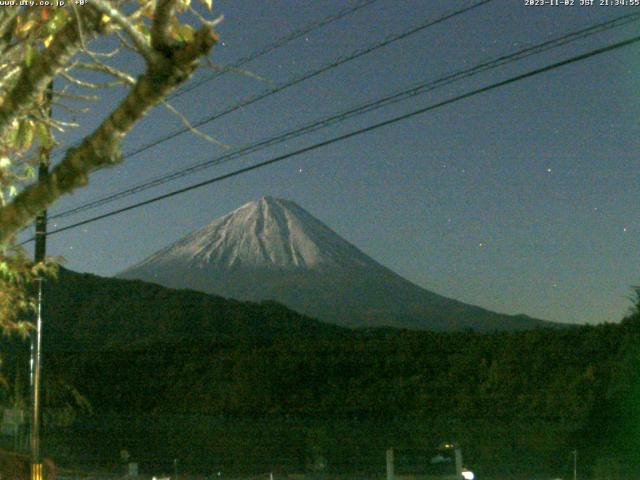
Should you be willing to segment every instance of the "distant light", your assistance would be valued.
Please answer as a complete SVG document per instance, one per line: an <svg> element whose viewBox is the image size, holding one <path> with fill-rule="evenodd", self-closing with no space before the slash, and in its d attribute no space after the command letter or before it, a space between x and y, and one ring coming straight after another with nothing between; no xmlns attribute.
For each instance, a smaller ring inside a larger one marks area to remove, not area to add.
<svg viewBox="0 0 640 480"><path fill-rule="evenodd" d="M474 480L475 478L475 476L473 472L469 470L462 470L461 475L462 473L462 477L466 480Z"/></svg>

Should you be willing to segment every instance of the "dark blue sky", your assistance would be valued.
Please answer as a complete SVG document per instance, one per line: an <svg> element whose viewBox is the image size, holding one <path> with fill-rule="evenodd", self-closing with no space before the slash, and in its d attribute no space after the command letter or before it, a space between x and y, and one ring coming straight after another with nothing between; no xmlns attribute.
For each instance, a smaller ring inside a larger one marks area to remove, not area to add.
<svg viewBox="0 0 640 480"><path fill-rule="evenodd" d="M66 256L68 268L109 276L239 205L267 194L295 201L375 259L414 282L440 294L501 312L520 313L556 321L590 323L619 320L630 306L631 285L640 284L639 249L640 164L638 160L640 109L640 46L631 46L489 92L281 163L118 216L50 237L49 254ZM525 0L497 0L379 50L202 127L205 132L232 146L243 145L422 81L449 73L640 8L604 6L525 6ZM249 74L229 73L176 99L174 103L194 122L252 95L406 29L474 1L382 0L246 65ZM54 222L61 226L305 146L637 34L640 23L633 23L478 76L183 179L96 210ZM214 2L215 12L226 16L219 30L221 41L211 58L219 65L228 64L315 20L334 13L353 3L334 1L235 0ZM89 187L59 203L51 212L64 210L154 176L223 154L224 150L188 133L127 160L121 167L94 174ZM125 152L180 127L175 118L157 108L124 142ZM113 92L93 111L103 115L116 98ZM74 136L89 130L99 117L87 116Z"/></svg>

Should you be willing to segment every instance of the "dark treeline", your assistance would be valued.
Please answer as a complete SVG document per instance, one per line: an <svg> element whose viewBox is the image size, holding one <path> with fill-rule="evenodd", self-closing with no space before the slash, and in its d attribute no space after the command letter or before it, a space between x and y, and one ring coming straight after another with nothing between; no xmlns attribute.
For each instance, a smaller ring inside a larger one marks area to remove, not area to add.
<svg viewBox="0 0 640 480"><path fill-rule="evenodd" d="M485 473L538 473L561 474L571 470L571 450L579 450L581 468L591 471L631 468L639 463L640 441L639 380L640 368L640 319L631 317L621 324L567 329L494 334L387 331L358 332L343 338L272 339L241 344L194 342L173 344L159 343L140 349L91 353L58 354L56 361L93 404L95 414L142 416L139 422L124 421L119 439L138 438L128 447L149 461L180 456L188 467L237 471L304 470L320 457L326 458L328 470L365 472L384 469L384 450L388 447L435 450L438 444L452 439L461 445L468 464ZM122 448L113 443L113 453Z"/></svg>
<svg viewBox="0 0 640 480"><path fill-rule="evenodd" d="M63 464L115 466L123 448L149 473L171 472L173 459L178 457L182 471L207 474L322 471L326 474L383 474L387 447L397 448L398 471L420 470L443 441L459 443L467 465L485 478L501 477L522 478L571 475L574 449L578 451L581 478L638 478L640 463L640 316L637 310L619 323L561 329L483 334L471 332L441 333L387 329L351 331L324 325L292 313L278 305L233 303L215 306L227 313L213 317L227 328L223 336L211 325L191 335L163 336L153 329L146 340L91 342L92 348L50 348L45 357L48 373L61 385L72 385L89 401L92 410L77 409L71 422L50 421L46 426L45 448ZM90 317L98 336L107 331L103 322L127 304L107 308L82 306L82 315L65 304L65 309L51 312L73 337L82 317ZM165 308L153 312L153 324L168 331L176 319L196 315L196 323L206 321L192 308ZM124 295L137 295L129 281ZM48 405L54 412L58 407L52 399ZM150 295L160 303L160 292ZM181 292L193 301L193 292ZM209 296L213 303L226 301Z"/></svg>

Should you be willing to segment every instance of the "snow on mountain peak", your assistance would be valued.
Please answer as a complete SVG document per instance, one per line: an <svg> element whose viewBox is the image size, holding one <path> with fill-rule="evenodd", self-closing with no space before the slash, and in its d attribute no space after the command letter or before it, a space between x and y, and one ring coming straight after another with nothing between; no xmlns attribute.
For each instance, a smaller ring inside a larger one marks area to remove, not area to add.
<svg viewBox="0 0 640 480"><path fill-rule="evenodd" d="M250 202L197 230L152 256L134 268L165 265L176 262L200 269L212 267L235 269L275 268L282 269L321 269L331 267L362 266L376 263L294 202L287 200L265 196L258 200Z"/></svg>
<svg viewBox="0 0 640 480"><path fill-rule="evenodd" d="M403 328L432 328L440 330L475 328L486 330L524 328L535 325L544 325L533 319L505 316L438 295L413 284L370 258L292 201L269 197L248 203L214 221L121 273L118 277L143 280L174 288L185 288L243 300L255 301L276 300L299 312L336 324L350 326L399 326Z"/></svg>

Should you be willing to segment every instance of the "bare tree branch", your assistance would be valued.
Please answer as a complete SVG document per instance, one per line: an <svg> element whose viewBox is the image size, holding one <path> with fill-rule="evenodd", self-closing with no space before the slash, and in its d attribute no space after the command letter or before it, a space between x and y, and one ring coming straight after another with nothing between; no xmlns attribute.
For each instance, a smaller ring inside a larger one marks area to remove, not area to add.
<svg viewBox="0 0 640 480"><path fill-rule="evenodd" d="M81 80L65 72L61 72L60 75L68 81L76 85L84 88L95 89L104 89L122 85L127 83L120 79L109 82L98 83Z"/></svg>
<svg viewBox="0 0 640 480"><path fill-rule="evenodd" d="M70 106L63 103L59 101L52 100L52 105L62 109L69 113L74 114L85 114L92 110L88 107L79 108ZM41 119L41 121L46 122L46 119Z"/></svg>
<svg viewBox="0 0 640 480"><path fill-rule="evenodd" d="M3 72L2 78L0 78L0 90L1 90L9 83L10 83L13 78L14 77L19 73L21 69L19 69L21 68L16 66L9 70L10 71Z"/></svg>
<svg viewBox="0 0 640 480"><path fill-rule="evenodd" d="M17 17L20 12L21 8L5 8L1 10L0 17L0 36L3 36L6 32L15 18Z"/></svg>
<svg viewBox="0 0 640 480"><path fill-rule="evenodd" d="M0 51L4 51L6 45L10 42L10 38L6 38L8 33L10 35L10 30L14 23L14 21L20 12L22 8L5 8L1 10L0 19Z"/></svg>
<svg viewBox="0 0 640 480"><path fill-rule="evenodd" d="M53 98L65 98L73 100L85 101L94 102L99 100L99 97L96 95L92 95L76 94L66 93L66 91L58 91L53 94Z"/></svg>
<svg viewBox="0 0 640 480"><path fill-rule="evenodd" d="M19 230L39 212L45 209L61 196L72 191L88 182L88 176L92 171L119 163L122 157L119 151L119 142L149 110L160 102L181 83L188 79L198 65L199 58L208 54L218 37L208 28L204 28L195 33L194 40L168 50L168 55L148 65L147 71L139 77L135 84L118 106L93 133L86 137L78 147L70 148L61 162L54 168L49 176L27 187L18 194L11 203L0 209L0 245L6 244Z"/></svg>
<svg viewBox="0 0 640 480"><path fill-rule="evenodd" d="M228 145L212 137L193 126L187 117L165 100L163 100L162 103L170 112L180 119L181 123L193 134L202 138L208 142L216 145L226 149L230 148Z"/></svg>
<svg viewBox="0 0 640 480"><path fill-rule="evenodd" d="M157 0L157 3L154 15L154 20L151 29L151 40L153 48L157 51L163 51L169 47L171 41L170 36L170 24L176 5L176 0Z"/></svg>
<svg viewBox="0 0 640 480"><path fill-rule="evenodd" d="M135 28L131 22L127 19L125 15L116 8L107 0L92 0L91 5L99 12L105 15L111 19L126 32L134 44L137 50L145 59L148 64L153 63L156 59L157 55L154 51L149 43L142 33Z"/></svg>
<svg viewBox="0 0 640 480"><path fill-rule="evenodd" d="M275 88L276 83L269 79L256 74L248 70L230 66L223 66L215 64L210 58L206 58L206 67L211 70L219 74L222 73L233 73L248 77L256 80L262 82L266 83Z"/></svg>
<svg viewBox="0 0 640 480"><path fill-rule="evenodd" d="M66 128L76 128L80 125L76 122L67 122L59 120L41 120L46 124L64 134Z"/></svg>
<svg viewBox="0 0 640 480"><path fill-rule="evenodd" d="M207 19L195 9L189 5L188 9L190 13L200 21L203 25L207 26L212 29L219 24L224 20L224 16L220 15L212 20Z"/></svg>
<svg viewBox="0 0 640 480"><path fill-rule="evenodd" d="M135 81L134 77L125 72L106 64L102 62L86 63L78 62L75 67L83 69L96 71L104 73L113 77L119 79L128 84L133 85Z"/></svg>
<svg viewBox="0 0 640 480"><path fill-rule="evenodd" d="M115 34L118 38L120 42L120 46L125 48L131 51L136 52L136 50L134 46L130 44L126 38L122 33L120 30L115 30Z"/></svg>
<svg viewBox="0 0 640 480"><path fill-rule="evenodd" d="M56 36L49 48L38 54L29 68L23 69L15 85L7 94L4 102L0 107L0 137L5 135L13 120L20 117L38 100L54 77L78 49L80 42L78 30L74 23L69 22ZM84 9L81 15L87 15L87 19L93 26L92 31L100 31L100 22L90 9Z"/></svg>

